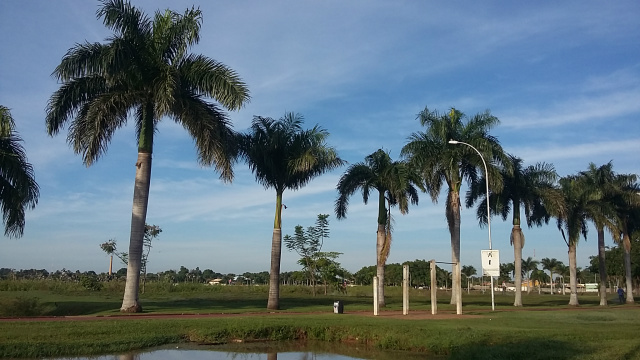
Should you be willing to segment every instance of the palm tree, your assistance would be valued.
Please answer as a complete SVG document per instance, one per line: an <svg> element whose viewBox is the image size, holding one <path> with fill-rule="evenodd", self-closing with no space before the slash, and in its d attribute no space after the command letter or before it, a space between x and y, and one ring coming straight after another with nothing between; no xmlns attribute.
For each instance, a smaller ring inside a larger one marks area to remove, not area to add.
<svg viewBox="0 0 640 360"><path fill-rule="evenodd" d="M506 164L506 157L497 139L489 134L489 130L498 124L499 120L488 111L477 114L469 119L461 112L452 107L446 115L426 108L417 115L421 125L426 127L426 131L413 133L409 138L401 153L417 170L423 179L433 202L437 202L442 187L445 182L448 187L445 213L451 238L452 258L454 276L451 303L456 303L457 295L461 291L460 256L460 191L463 180L473 184L478 181L478 169L483 167L482 159L469 146L448 145L449 140L457 140L471 145L477 149L487 161L491 188L495 191L499 191L503 185L498 169L491 164Z"/></svg>
<svg viewBox="0 0 640 360"><path fill-rule="evenodd" d="M617 175L615 181L618 190L615 195L613 201L616 213L615 220L617 232L616 241L621 244L624 250L625 280L626 278L626 303L630 304L634 303L633 290L631 255L631 239L633 236L640 237L640 187L636 182L637 178L636 175Z"/></svg>
<svg viewBox="0 0 640 360"><path fill-rule="evenodd" d="M338 157L336 150L325 142L330 133L317 125L309 130L302 130L303 118L300 114L288 113L278 120L258 116L254 117L249 134L240 135L240 148L241 156L246 160L258 183L262 184L266 188L273 188L276 192L276 204L274 226L272 236L271 262L269 292L267 308L275 310L279 308L279 285L282 239L281 227L282 199L284 190L299 190L317 176L343 165L344 161Z"/></svg>
<svg viewBox="0 0 640 360"><path fill-rule="evenodd" d="M544 270L548 270L549 272L549 278L551 286L551 294L554 294L553 289L553 274L556 270L558 267L564 265L560 261L555 258L544 258L539 262L541 263Z"/></svg>
<svg viewBox="0 0 640 360"><path fill-rule="evenodd" d="M577 263L576 259L577 245L581 235L586 239L588 232L587 219L595 200L597 199L599 195L589 192L582 176L568 176L560 179L560 185L565 202L564 210L557 218L557 226L561 233L565 242L568 247L570 280L571 291L569 305L575 306L579 305L577 295Z"/></svg>
<svg viewBox="0 0 640 360"><path fill-rule="evenodd" d="M477 274L476 270L473 266L469 265L465 265L461 267L461 272L467 279L467 291L469 295L470 289L470 280L472 276Z"/></svg>
<svg viewBox="0 0 640 360"><path fill-rule="evenodd" d="M338 219L346 218L349 201L349 197L354 194L357 190L361 190L364 204L367 204L371 191L378 190L378 209L376 255L376 273L379 281L378 292L378 302L379 306L385 307L384 292L384 273L386 261L389 255L391 240L391 207L397 205L402 215L409 212L409 202L418 205L418 194L416 186L421 187L418 177L406 162L400 161L392 161L390 156L385 150L380 149L366 157L365 161L351 165L341 177L337 185L338 197L335 203L335 212Z"/></svg>
<svg viewBox="0 0 640 360"><path fill-rule="evenodd" d="M537 268L540 262L531 258L531 257L526 258L528 259L522 259L522 263L521 267L522 271L526 274L527 284L527 292L529 295L530 291L530 283L531 279L530 276L531 272L537 270Z"/></svg>
<svg viewBox="0 0 640 360"><path fill-rule="evenodd" d="M560 207L561 197L559 191L553 186L558 176L552 164L540 163L524 168L522 159L509 154L510 167L503 167L500 171L503 181L503 188L501 192L489 194L490 206L493 213L501 215L504 221L512 211L512 227L510 242L514 246L515 272L515 295L514 306L522 306L521 288L522 280L522 250L525 242L525 238L521 228L521 211L523 207L527 224L530 228L534 225L540 226L549 222L550 216L546 207L550 207L554 210ZM481 225L487 223L485 179L484 177L471 186L467 193L466 202L467 207L471 207L480 198L484 199L478 204L477 215Z"/></svg>
<svg viewBox="0 0 640 360"><path fill-rule="evenodd" d="M587 215L594 224L597 232L597 239L600 282L599 289L601 306L607 306L606 284L607 280L605 257L605 236L604 231L606 227L613 235L614 239L619 232L612 220L615 216L614 198L618 195L622 195L621 190L616 182L617 176L612 170L613 164L610 162L597 168L594 163L590 163L587 171L580 172L579 175L585 186L585 191L592 193L592 199L587 209ZM631 196L636 196L632 192Z"/></svg>
<svg viewBox="0 0 640 360"><path fill-rule="evenodd" d="M11 237L20 237L24 234L25 218L25 210L36 208L39 196L39 187L35 180L32 165L28 163L25 151L21 144L22 140L15 131L15 123L10 111L7 107L0 105L0 202L5 230L5 235Z"/></svg>
<svg viewBox="0 0 640 360"><path fill-rule="evenodd" d="M205 165L214 165L224 181L232 181L232 165L236 151L235 134L231 129L228 117L218 105L206 101L206 96L214 99L228 110L240 109L249 99L248 89L235 72L221 63L201 55L188 54L189 48L198 42L202 18L200 10L191 8L181 14L168 10L156 13L153 20L124 0L105 0L96 15L115 33L106 43L78 43L67 52L53 74L63 84L51 97L47 106L46 124L48 135L56 135L72 119L67 140L77 154L82 154L84 165L91 166L106 150L114 132L125 125L129 114L134 117L138 146L131 226L127 279L121 311L137 312L142 310L138 295L143 240L149 193L153 139L158 124L166 115L183 126L195 140L200 162Z"/></svg>
<svg viewBox="0 0 640 360"><path fill-rule="evenodd" d="M537 281L538 283L538 294L542 293L541 292L541 285L544 281L545 283L548 281L548 277L544 271L545 270L540 270L536 269L531 272L530 279L533 281Z"/></svg>

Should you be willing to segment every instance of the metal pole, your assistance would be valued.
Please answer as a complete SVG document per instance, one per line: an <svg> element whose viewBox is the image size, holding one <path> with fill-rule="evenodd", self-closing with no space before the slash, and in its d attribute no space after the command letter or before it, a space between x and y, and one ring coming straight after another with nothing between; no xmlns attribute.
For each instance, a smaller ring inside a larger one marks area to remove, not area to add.
<svg viewBox="0 0 640 360"><path fill-rule="evenodd" d="M484 158L480 152L473 146L467 143L459 141L454 140L450 140L449 143L452 144L462 144L471 147L480 157L483 163L485 174L486 196L487 218L488 230L489 250L492 250L491 229L491 223L489 197L489 176L487 166ZM494 289L493 276L491 276L491 289L492 307L492 311L495 310Z"/></svg>

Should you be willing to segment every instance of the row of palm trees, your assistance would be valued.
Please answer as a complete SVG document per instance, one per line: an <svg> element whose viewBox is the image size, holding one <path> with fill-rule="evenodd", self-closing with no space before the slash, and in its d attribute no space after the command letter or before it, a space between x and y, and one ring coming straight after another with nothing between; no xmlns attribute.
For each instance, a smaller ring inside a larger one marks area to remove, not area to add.
<svg viewBox="0 0 640 360"><path fill-rule="evenodd" d="M143 239L149 192L154 134L160 121L168 117L182 125L195 140L199 161L204 165L213 165L225 182L233 179L233 163L239 158L246 162L260 184L277 192L272 243L268 309L279 309L279 280L282 237L281 226L282 197L285 190L298 190L319 175L345 164L334 148L327 144L328 132L317 125L304 130L302 115L290 113L279 119L256 116L247 134L233 132L226 111L238 110L250 100L249 90L237 74L225 65L205 56L189 54L189 48L198 42L202 13L193 7L181 14L172 11L156 12L152 19L124 0L104 0L97 14L114 33L106 43L81 43L69 49L53 74L62 85L51 97L47 106L46 124L49 135L55 136L68 124L68 142L88 167L106 152L113 133L125 125L130 115L134 118L138 143L138 157L133 200L127 281L121 311L142 311L138 295ZM589 188L586 174L560 179L561 189L555 183L557 176L552 166L544 163L524 168L521 160L505 153L497 139L488 133L500 121L488 111L469 118L455 108L444 114L426 108L417 116L425 131L411 134L401 152L402 160L393 161L387 151L379 150L366 157L364 162L351 165L339 180L335 211L339 220L346 217L350 195L361 189L365 204L372 190L378 190L377 273L382 278L391 243L392 218L390 210L396 204L403 214L408 212L410 203L418 205L418 190L427 192L436 203L445 183L447 187L445 213L451 236L452 263L460 263L460 192L464 181L470 186L465 205L486 201L486 195L477 188L488 177L491 190L489 198L493 213L507 217L510 211L513 215L512 242L517 265L524 239L520 225L520 208L524 209L528 225L541 225L556 216L559 228L567 231L569 248L574 254L580 230L586 235L586 219L596 219L595 212L587 218L586 212L599 208L603 217L596 220L616 238L626 239L638 222L622 209L637 209L637 199L627 196L637 188L635 176L627 175L625 184L619 184L619 175L612 175L615 182L605 189ZM470 148L447 144L452 139L471 144L489 161L488 174L481 175L482 161ZM461 290L459 266L454 268L453 301ZM381 285L379 299L384 307L384 289ZM489 220L478 210L480 224ZM522 305L519 292L514 305Z"/></svg>

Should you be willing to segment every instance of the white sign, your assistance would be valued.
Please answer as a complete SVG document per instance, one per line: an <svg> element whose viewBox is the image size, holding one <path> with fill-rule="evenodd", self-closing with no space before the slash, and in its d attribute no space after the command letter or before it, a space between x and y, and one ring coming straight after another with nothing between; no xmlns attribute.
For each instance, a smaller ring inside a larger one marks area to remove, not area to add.
<svg viewBox="0 0 640 360"><path fill-rule="evenodd" d="M500 267L499 254L499 250L481 250L482 266L482 276L491 276L500 277Z"/></svg>

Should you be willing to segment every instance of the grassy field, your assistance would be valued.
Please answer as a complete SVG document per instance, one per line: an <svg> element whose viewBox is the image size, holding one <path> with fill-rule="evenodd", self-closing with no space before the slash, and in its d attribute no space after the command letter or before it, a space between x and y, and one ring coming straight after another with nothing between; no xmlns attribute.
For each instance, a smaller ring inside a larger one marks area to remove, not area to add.
<svg viewBox="0 0 640 360"><path fill-rule="evenodd" d="M185 319L153 319L132 315L123 320L108 317L118 314L121 296L117 289L89 292L74 288L53 290L44 287L4 286L0 283L0 307L7 317L6 310L31 311L33 315L64 316L82 315L87 316L101 315L95 319L80 321L0 321L0 358L84 355L116 353L173 343L190 342L201 344L217 344L238 340L296 340L366 344L376 349L412 351L429 358L448 359L640 359L640 307L633 305L617 305L614 294L610 296L611 304L608 308L599 308L597 295L580 295L580 309L568 307L568 295L523 295L524 308L513 310L513 294L496 294L496 311L490 311L490 293L463 294L463 316L446 319L432 318L420 319L370 316L372 308L371 288L361 287L349 288L347 294L321 295L314 297L296 287L282 287L281 310L273 315L266 310L267 290L261 287L207 287L187 285L161 289L148 288L141 300L146 314L200 314L231 313L235 316ZM429 311L430 307L427 291L412 290L410 311ZM398 311L402 309L401 288L388 288L387 307L381 311ZM448 304L450 294L439 292L439 313L454 313L454 307ZM335 299L345 303L345 314L332 314Z"/></svg>

